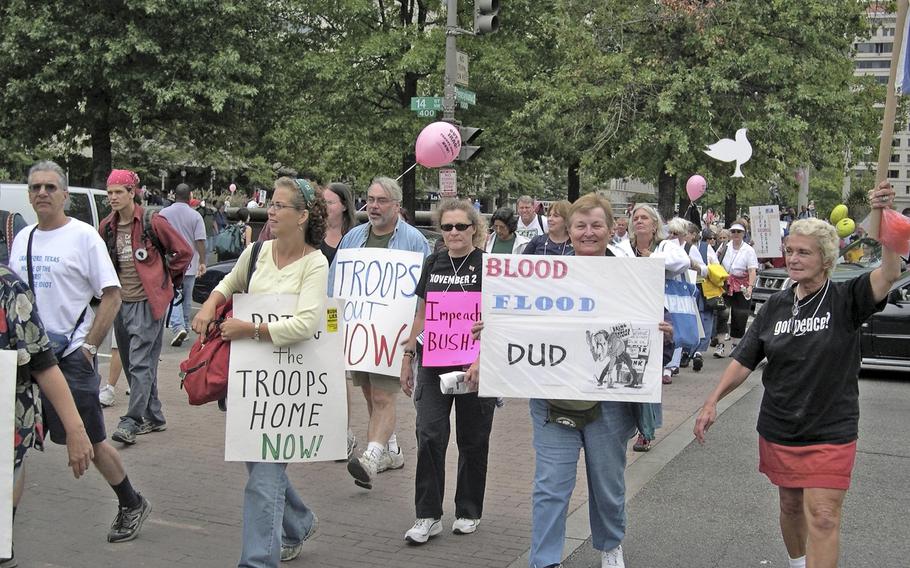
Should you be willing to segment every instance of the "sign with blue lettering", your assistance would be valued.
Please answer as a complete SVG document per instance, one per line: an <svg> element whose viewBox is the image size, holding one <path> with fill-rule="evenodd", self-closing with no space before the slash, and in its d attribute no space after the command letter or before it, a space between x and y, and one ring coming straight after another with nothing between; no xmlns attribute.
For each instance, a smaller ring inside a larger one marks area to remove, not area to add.
<svg viewBox="0 0 910 568"><path fill-rule="evenodd" d="M229 369L225 449L225 461L280 462L326 461L346 458L347 448L347 415L346 388L343 361L343 338L337 322L341 303L329 298L317 331L313 338L293 345L280 347L269 341L258 342L251 339L232 340ZM294 317L298 296L291 294L236 294L234 298L234 317L256 323L276 322Z"/></svg>
<svg viewBox="0 0 910 568"><path fill-rule="evenodd" d="M345 369L355 371L362 371L399 377L403 358L401 342L409 337L417 305L416 287L423 266L423 255L416 252L379 248L339 249L335 259L334 297L346 299L343 310Z"/></svg>
<svg viewBox="0 0 910 568"><path fill-rule="evenodd" d="M484 329L481 335L479 396L585 400L610 400L640 402L660 402L663 336L657 327L663 319L664 297L664 264L661 258L564 257L510 255L485 255L482 298Z"/></svg>

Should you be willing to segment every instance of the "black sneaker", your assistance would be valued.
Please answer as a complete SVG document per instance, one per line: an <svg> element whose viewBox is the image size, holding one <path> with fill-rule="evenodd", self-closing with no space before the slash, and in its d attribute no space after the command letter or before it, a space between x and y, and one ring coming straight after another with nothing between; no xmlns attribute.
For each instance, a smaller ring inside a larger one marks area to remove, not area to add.
<svg viewBox="0 0 910 568"><path fill-rule="evenodd" d="M678 365L682 368L686 368L689 366L690 358L689 354L687 352L683 352L681 358L680 365Z"/></svg>
<svg viewBox="0 0 910 568"><path fill-rule="evenodd" d="M137 432L128 428L120 426L115 431L112 435L110 439L126 444L135 444L136 440Z"/></svg>
<svg viewBox="0 0 910 568"><path fill-rule="evenodd" d="M148 500L139 493L140 503L134 508L120 507L114 520L107 538L108 542L113 543L125 542L135 539L141 529L144 522L150 513L152 508Z"/></svg>
<svg viewBox="0 0 910 568"><path fill-rule="evenodd" d="M176 347L180 347L188 336L188 332L182 328L174 335L171 341L171 346Z"/></svg>
<svg viewBox="0 0 910 568"><path fill-rule="evenodd" d="M692 365L693 371L698 372L703 368L703 359L701 353L696 353L692 359Z"/></svg>

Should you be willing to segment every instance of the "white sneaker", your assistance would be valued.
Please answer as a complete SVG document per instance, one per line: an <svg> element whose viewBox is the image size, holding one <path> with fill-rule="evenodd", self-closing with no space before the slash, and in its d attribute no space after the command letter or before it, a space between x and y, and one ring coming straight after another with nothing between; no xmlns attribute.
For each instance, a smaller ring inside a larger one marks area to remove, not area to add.
<svg viewBox="0 0 910 568"><path fill-rule="evenodd" d="M623 554L621 545L618 546L608 551L602 551L602 557L601 568L625 568Z"/></svg>
<svg viewBox="0 0 910 568"><path fill-rule="evenodd" d="M109 407L113 405L115 401L115 388L109 384L105 384L105 386L101 387L99 391L99 398L100 404L104 407Z"/></svg>
<svg viewBox="0 0 910 568"><path fill-rule="evenodd" d="M407 531L405 535L405 540L410 543L415 544L425 544L430 537L438 535L442 532L442 527L440 519L426 518L418 518L412 528Z"/></svg>
<svg viewBox="0 0 910 568"><path fill-rule="evenodd" d="M377 473L392 469L401 469L404 465L404 457L399 446L398 453L391 453L388 449L384 450L377 464Z"/></svg>
<svg viewBox="0 0 910 568"><path fill-rule="evenodd" d="M480 522L480 519L457 518L453 524L452 529L452 533L461 535L470 534L475 532Z"/></svg>
<svg viewBox="0 0 910 568"><path fill-rule="evenodd" d="M726 357L725 343L720 343L715 349L713 356L716 358L722 358Z"/></svg>
<svg viewBox="0 0 910 568"><path fill-rule="evenodd" d="M347 458L350 459L353 455L354 449L356 448L357 444L356 436L350 431L348 431L347 442Z"/></svg>
<svg viewBox="0 0 910 568"><path fill-rule="evenodd" d="M358 458L351 458L348 462L347 468L349 472L354 478L355 484L366 489L372 489L372 479L376 476L378 469L378 462L381 458L374 458L370 452L366 451Z"/></svg>

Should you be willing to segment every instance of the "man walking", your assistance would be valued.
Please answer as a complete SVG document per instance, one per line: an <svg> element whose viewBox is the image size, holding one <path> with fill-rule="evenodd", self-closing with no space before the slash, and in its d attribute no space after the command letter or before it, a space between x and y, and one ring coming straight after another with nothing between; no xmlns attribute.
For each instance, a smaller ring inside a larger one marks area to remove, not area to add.
<svg viewBox="0 0 910 568"><path fill-rule="evenodd" d="M354 387L360 386L366 399L369 416L368 445L360 457L352 456L348 464L348 470L358 486L371 490L373 479L378 472L403 467L404 460L395 435L396 415L395 398L400 389L399 377L391 374L384 374L350 371ZM429 243L418 230L400 219L399 213L402 196L401 189L395 180L383 177L376 177L368 188L367 209L369 222L351 229L340 241L338 249L355 248L384 248L420 252L425 258L430 252ZM335 270L337 259L337 254L329 272L329 294L333 291ZM349 447L354 435L349 431Z"/></svg>
<svg viewBox="0 0 910 568"><path fill-rule="evenodd" d="M100 223L99 230L120 280L122 303L114 321L114 331L130 389L129 407L112 436L113 441L134 445L137 435L166 430L166 421L158 398L157 371L162 342L164 319L174 294L174 281L179 282L192 256L191 248L160 214L146 219L145 210L134 201L139 179L134 172L127 170L113 170L107 179L107 194L113 212Z"/></svg>
<svg viewBox="0 0 910 568"><path fill-rule="evenodd" d="M529 195L522 195L517 202L517 210L519 217L516 234L532 239L537 236L548 234L548 225L546 217L537 213L535 209L534 201Z"/></svg>
<svg viewBox="0 0 910 568"><path fill-rule="evenodd" d="M203 220L200 214L190 206L191 190L187 184L180 183L174 191L175 200L173 204L161 210L160 213L183 238L190 248L194 249L192 259L187 267L183 280L182 299L175 299L170 318L170 324L172 335L171 346L180 347L187 336L190 326L192 302L192 292L196 278L203 275L206 269L206 233Z"/></svg>
<svg viewBox="0 0 910 568"><path fill-rule="evenodd" d="M100 378L97 372L96 349L108 332L121 303L119 282L103 241L92 227L65 214L64 205L69 196L66 175L60 166L51 161L42 161L31 167L28 177L29 200L37 215L38 223L23 230L15 239L11 253L11 268L31 286L46 330L55 346L59 367L66 380L92 446L94 455L92 462L112 488L119 502L119 509L107 537L109 542L121 542L135 539L151 509L149 502L133 488L117 451L107 442L102 409L98 398ZM68 444L62 419L46 396L42 395L45 428L54 444ZM102 297L96 314L88 304L95 295Z"/></svg>

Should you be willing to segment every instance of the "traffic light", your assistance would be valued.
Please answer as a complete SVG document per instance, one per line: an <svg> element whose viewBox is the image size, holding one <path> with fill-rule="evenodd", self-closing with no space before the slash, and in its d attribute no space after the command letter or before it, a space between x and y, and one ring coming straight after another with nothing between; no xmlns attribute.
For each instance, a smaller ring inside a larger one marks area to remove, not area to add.
<svg viewBox="0 0 910 568"><path fill-rule="evenodd" d="M475 0L474 7L474 31L475 35L483 35L496 32L499 26L499 0Z"/></svg>
<svg viewBox="0 0 910 568"><path fill-rule="evenodd" d="M458 126L459 132L461 139L461 148L456 161L462 163L467 162L477 157L483 149L482 147L470 144L484 131L480 128L465 126Z"/></svg>

